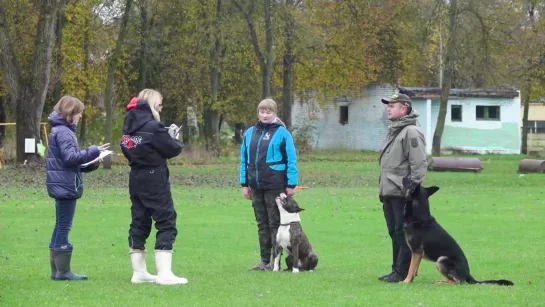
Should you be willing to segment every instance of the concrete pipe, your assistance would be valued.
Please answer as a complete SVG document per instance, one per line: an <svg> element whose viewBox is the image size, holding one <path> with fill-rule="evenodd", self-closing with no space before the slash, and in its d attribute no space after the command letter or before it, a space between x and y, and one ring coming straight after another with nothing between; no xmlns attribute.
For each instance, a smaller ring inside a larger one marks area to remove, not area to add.
<svg viewBox="0 0 545 307"><path fill-rule="evenodd" d="M528 159L524 159L520 161L519 166L519 173L545 173L545 160Z"/></svg>
<svg viewBox="0 0 545 307"><path fill-rule="evenodd" d="M464 172L480 172L483 168L480 159L476 158L465 158L443 157L431 157L428 161L428 169L431 171L441 171Z"/></svg>

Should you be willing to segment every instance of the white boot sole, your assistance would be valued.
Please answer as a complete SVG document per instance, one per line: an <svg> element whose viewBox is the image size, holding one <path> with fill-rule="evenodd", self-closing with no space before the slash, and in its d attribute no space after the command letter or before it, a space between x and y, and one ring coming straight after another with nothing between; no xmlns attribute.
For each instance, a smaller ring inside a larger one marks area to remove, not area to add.
<svg viewBox="0 0 545 307"><path fill-rule="evenodd" d="M131 279L131 283L135 284L144 283L155 283L157 278L156 277L155 275L138 273L134 273Z"/></svg>
<svg viewBox="0 0 545 307"><path fill-rule="evenodd" d="M161 285L183 285L188 284L188 280L185 278L167 279L163 280L158 278L157 280L156 278L156 284Z"/></svg>

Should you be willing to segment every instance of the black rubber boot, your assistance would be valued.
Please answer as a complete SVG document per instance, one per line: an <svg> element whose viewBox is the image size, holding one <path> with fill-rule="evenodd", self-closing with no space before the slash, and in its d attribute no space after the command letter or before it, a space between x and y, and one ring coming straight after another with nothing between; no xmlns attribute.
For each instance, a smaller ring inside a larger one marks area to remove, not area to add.
<svg viewBox="0 0 545 307"><path fill-rule="evenodd" d="M53 249L50 249L50 260L51 274L50 278L53 280L55 279L57 270L56 271L56 267L54 259L54 254Z"/></svg>
<svg viewBox="0 0 545 307"><path fill-rule="evenodd" d="M55 280L86 280L89 278L84 275L79 275L71 272L70 265L71 261L72 251L53 251L53 255L55 264L57 270Z"/></svg>

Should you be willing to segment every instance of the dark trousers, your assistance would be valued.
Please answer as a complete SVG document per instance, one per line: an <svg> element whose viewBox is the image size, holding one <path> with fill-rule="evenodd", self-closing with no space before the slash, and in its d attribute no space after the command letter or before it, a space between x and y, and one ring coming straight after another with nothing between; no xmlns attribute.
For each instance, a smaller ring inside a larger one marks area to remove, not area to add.
<svg viewBox="0 0 545 307"><path fill-rule="evenodd" d="M275 189L271 190L252 190L252 203L258 228L258 233L260 249L261 260L266 263L270 263L272 250L275 244L277 231L280 223L280 214L275 199L280 193L285 192L285 189Z"/></svg>
<svg viewBox="0 0 545 307"><path fill-rule="evenodd" d="M54 249L56 251L73 251L73 246L69 242L69 233L72 228L76 205L76 199L57 199L55 203L56 213L56 221L51 240L49 246L50 249Z"/></svg>
<svg viewBox="0 0 545 307"><path fill-rule="evenodd" d="M389 234L392 241L392 250L393 256L392 267L392 271L397 273L402 276L406 277L410 265L411 253L404 236L403 224L404 220L404 212L405 200L402 198L384 197L383 202L383 209Z"/></svg>
<svg viewBox="0 0 545 307"><path fill-rule="evenodd" d="M132 218L129 233L129 248L144 250L146 241L151 232L152 224L152 218L155 222L155 226L157 230L155 248L159 250L172 250L177 234L176 222L177 214L175 210L170 189L169 172L168 168L164 167L159 168L131 170L129 181L129 193L132 204L131 209L131 214Z"/></svg>

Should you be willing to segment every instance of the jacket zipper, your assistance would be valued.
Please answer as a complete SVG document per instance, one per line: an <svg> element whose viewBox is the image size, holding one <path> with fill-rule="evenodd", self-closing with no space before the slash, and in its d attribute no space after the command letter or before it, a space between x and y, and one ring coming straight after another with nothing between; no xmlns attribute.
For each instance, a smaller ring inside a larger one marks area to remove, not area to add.
<svg viewBox="0 0 545 307"><path fill-rule="evenodd" d="M275 154L275 149L273 145L272 150L272 161L275 162L275 158L273 157L275 157L274 152ZM269 142L269 148L271 145L272 137L271 139L270 137Z"/></svg>
<svg viewBox="0 0 545 307"><path fill-rule="evenodd" d="M258 167L258 161L260 145L262 139L264 135L265 129L263 129L260 137L257 144L256 153L256 158L255 162L256 166L256 184L259 189L259 184Z"/></svg>

